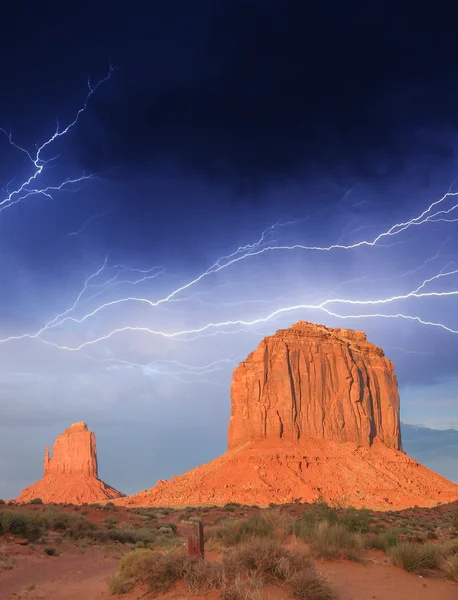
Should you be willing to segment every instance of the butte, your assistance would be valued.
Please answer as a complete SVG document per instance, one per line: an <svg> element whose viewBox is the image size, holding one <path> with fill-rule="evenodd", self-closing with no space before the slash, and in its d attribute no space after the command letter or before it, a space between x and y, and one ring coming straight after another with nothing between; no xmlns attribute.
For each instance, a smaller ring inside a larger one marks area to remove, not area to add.
<svg viewBox="0 0 458 600"><path fill-rule="evenodd" d="M94 433L89 431L85 422L73 423L63 434L58 436L54 444L52 458L49 453L49 447L46 448L44 463L44 474L43 478L31 486L24 489L15 502L28 502L35 498L40 498L45 503L61 503L65 502L79 504L119 498L125 495L106 484L98 478L98 472L96 442Z"/></svg>
<svg viewBox="0 0 458 600"><path fill-rule="evenodd" d="M380 348L369 342L363 332L331 328L302 321L267 338L234 370L231 391L232 406L228 432L228 450L222 457L168 481L159 481L154 488L116 502L127 506L144 505L180 506L191 505L219 505L231 502L264 506L273 503L309 502L322 498L328 502L375 509L399 509L414 505L430 506L458 499L458 486L416 462L402 451L400 428L400 399L393 365Z"/></svg>

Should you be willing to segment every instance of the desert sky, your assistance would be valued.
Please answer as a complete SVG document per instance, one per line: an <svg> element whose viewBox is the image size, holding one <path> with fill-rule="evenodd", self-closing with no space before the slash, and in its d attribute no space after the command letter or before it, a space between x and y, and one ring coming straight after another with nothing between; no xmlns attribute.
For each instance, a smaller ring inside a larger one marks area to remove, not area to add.
<svg viewBox="0 0 458 600"><path fill-rule="evenodd" d="M1 53L0 147L0 498L12 497L41 476L44 450L69 423L83 420L96 432L101 477L125 493L132 493L206 462L225 451L232 369L266 336L301 319L336 327L360 329L393 360L400 389L405 450L438 472L458 482L458 170L457 166L458 116L458 40L454 21L414 3L369 5L365 2L308 3L297 0L114 2L108 7L82 0L76 4L16 2L9 6L0 25L5 52Z"/></svg>

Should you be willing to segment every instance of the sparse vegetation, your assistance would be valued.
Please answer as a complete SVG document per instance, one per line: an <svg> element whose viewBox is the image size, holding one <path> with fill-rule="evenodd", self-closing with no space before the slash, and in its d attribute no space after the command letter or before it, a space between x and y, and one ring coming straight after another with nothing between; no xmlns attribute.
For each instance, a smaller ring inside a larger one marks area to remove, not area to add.
<svg viewBox="0 0 458 600"><path fill-rule="evenodd" d="M392 531L387 531L380 533L371 533L366 536L365 541L366 548L380 550L386 553L390 550L389 549L397 545L400 541L399 536Z"/></svg>
<svg viewBox="0 0 458 600"><path fill-rule="evenodd" d="M443 571L444 571L449 579L453 581L458 582L458 553L450 556L446 559L442 566Z"/></svg>
<svg viewBox="0 0 458 600"><path fill-rule="evenodd" d="M0 534L11 534L21 536L31 541L37 540L44 530L45 524L44 520L40 517L36 515L23 512L19 512L11 510L5 510L0 512Z"/></svg>
<svg viewBox="0 0 458 600"><path fill-rule="evenodd" d="M323 521L316 526L308 533L307 538L311 545L312 551L315 555L329 559L335 559L344 558L358 562L362 560L363 542L361 536L350 531L341 523L337 523L331 524L325 521Z"/></svg>
<svg viewBox="0 0 458 600"><path fill-rule="evenodd" d="M32 499L29 503L30 504L43 504L43 502L41 498L36 498Z"/></svg>
<svg viewBox="0 0 458 600"><path fill-rule="evenodd" d="M111 594L122 594L132 590L137 584L145 584L150 592L163 592L168 590L176 580L183 580L190 591L207 591L211 588L217 588L223 600L241 600L261 598L262 588L268 583L290 583L298 598L305 600L332 600L334 595L324 579L317 573L310 560L304 554L286 549L278 541L260 538L250 540L223 557L222 561L210 562L189 557L180 551L164 552L141 549L128 553L121 561L118 576L113 579L110 585Z"/></svg>
<svg viewBox="0 0 458 600"><path fill-rule="evenodd" d="M392 564L403 568L404 570L415 573L421 573L429 570L439 568L443 559L443 550L438 544L428 544L420 545L409 542L403 542L391 548L388 553Z"/></svg>
<svg viewBox="0 0 458 600"><path fill-rule="evenodd" d="M51 547L45 547L43 552L49 556L58 556L58 552L55 548Z"/></svg>

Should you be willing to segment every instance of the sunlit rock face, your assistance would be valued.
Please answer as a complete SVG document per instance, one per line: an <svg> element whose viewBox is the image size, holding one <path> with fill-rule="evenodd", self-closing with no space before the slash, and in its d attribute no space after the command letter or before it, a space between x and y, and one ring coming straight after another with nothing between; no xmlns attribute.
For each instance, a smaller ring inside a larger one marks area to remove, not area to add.
<svg viewBox="0 0 458 600"><path fill-rule="evenodd" d="M123 497L122 493L109 486L98 478L96 441L94 433L88 430L86 423L79 422L73 424L57 437L53 449L52 456L50 456L49 447L46 448L44 460L44 475L42 479L33 485L23 490L17 501L26 502L38 497L45 503L56 502L67 502L77 504L87 502L92 502Z"/></svg>
<svg viewBox="0 0 458 600"><path fill-rule="evenodd" d="M382 350L367 340L363 332L344 329L333 329L305 322L299 322L289 328L264 339L253 353L234 370L231 390L232 410L229 425L229 449L250 441L283 439L292 441L307 437L338 442L352 442L361 446L371 446L376 438L395 450L401 450L399 410L400 404L397 383L392 362L385 357Z"/></svg>
<svg viewBox="0 0 458 600"><path fill-rule="evenodd" d="M228 502L265 506L271 503L311 502L321 498L333 503L377 509L399 509L414 505L429 506L458 499L458 486L426 468L405 454L401 446L399 411L400 403L394 368L381 349L367 341L364 332L332 328L300 322L267 338L234 371L231 392L232 407L228 433L228 450L223 456L168 481L160 480L155 487L114 502L130 506L148 506L224 505Z"/></svg>

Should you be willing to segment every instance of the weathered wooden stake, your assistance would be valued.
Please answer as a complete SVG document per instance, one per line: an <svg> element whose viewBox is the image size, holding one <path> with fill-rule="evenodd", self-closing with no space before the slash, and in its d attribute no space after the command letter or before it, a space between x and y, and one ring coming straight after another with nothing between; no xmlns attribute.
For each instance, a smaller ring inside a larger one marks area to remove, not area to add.
<svg viewBox="0 0 458 600"><path fill-rule="evenodd" d="M194 525L192 529L188 535L188 554L191 556L198 556L203 559L204 557L204 528L203 523L199 523L196 525Z"/></svg>

